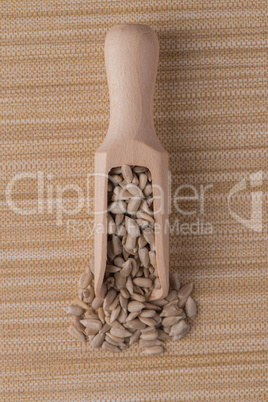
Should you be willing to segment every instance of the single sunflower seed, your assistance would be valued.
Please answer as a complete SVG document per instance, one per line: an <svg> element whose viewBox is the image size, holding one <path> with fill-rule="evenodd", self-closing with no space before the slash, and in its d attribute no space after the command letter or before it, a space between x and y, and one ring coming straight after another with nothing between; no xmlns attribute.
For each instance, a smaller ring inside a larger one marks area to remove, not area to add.
<svg viewBox="0 0 268 402"><path fill-rule="evenodd" d="M141 173L139 177L139 186L141 189L142 190L144 189L147 183L147 181L148 179L146 174L142 173Z"/></svg>
<svg viewBox="0 0 268 402"><path fill-rule="evenodd" d="M140 330L136 330L131 336L129 339L129 344L130 346L136 342L137 342L141 334L141 331Z"/></svg>
<svg viewBox="0 0 268 402"><path fill-rule="evenodd" d="M106 265L106 273L114 273L120 271L120 268L114 265Z"/></svg>
<svg viewBox="0 0 268 402"><path fill-rule="evenodd" d="M106 333L110 330L111 326L107 323L105 323L101 329L100 332L101 333L105 334Z"/></svg>
<svg viewBox="0 0 268 402"><path fill-rule="evenodd" d="M119 290L123 288L125 288L127 279L124 275L123 277L120 272L118 272L114 274L115 282L115 284Z"/></svg>
<svg viewBox="0 0 268 402"><path fill-rule="evenodd" d="M102 323L103 325L105 322L105 316L104 311L102 307L99 307L98 310L98 316L100 320Z"/></svg>
<svg viewBox="0 0 268 402"><path fill-rule="evenodd" d="M71 336L75 338L81 342L86 342L86 339L84 334L82 333L84 332L79 331L79 330L75 325L71 325L68 327L68 331Z"/></svg>
<svg viewBox="0 0 268 402"><path fill-rule="evenodd" d="M170 274L170 275L169 279L171 288L175 289L175 290L179 291L180 287L180 282L178 272L177 272Z"/></svg>
<svg viewBox="0 0 268 402"><path fill-rule="evenodd" d="M131 218L126 216L125 221L126 229L130 236L133 236L131 237L136 238L140 236L140 231L139 227L135 221L135 220Z"/></svg>
<svg viewBox="0 0 268 402"><path fill-rule="evenodd" d="M92 282L93 276L93 275L90 269L89 269L82 273L82 274L79 280L78 286L83 289L87 288L88 285Z"/></svg>
<svg viewBox="0 0 268 402"><path fill-rule="evenodd" d="M120 175L114 174L115 175L110 175L109 178L113 183L118 184L121 182L122 182L122 177Z"/></svg>
<svg viewBox="0 0 268 402"><path fill-rule="evenodd" d="M86 329L85 328L80 322L80 318L75 316L73 318L73 325L81 332L82 332Z"/></svg>
<svg viewBox="0 0 268 402"><path fill-rule="evenodd" d="M133 334L131 332L125 329L118 328L114 327L112 327L110 331L113 335L125 338L125 337L129 337Z"/></svg>
<svg viewBox="0 0 268 402"><path fill-rule="evenodd" d="M154 340L158 338L158 333L155 329L154 331L145 333L142 332L142 334L140 336L141 339L148 340Z"/></svg>
<svg viewBox="0 0 268 402"><path fill-rule="evenodd" d="M124 298L128 299L130 296L130 294L128 290L124 287L120 289L120 292Z"/></svg>
<svg viewBox="0 0 268 402"><path fill-rule="evenodd" d="M102 349L106 351L113 352L111 353L116 353L120 352L120 348L105 341L104 341L102 345Z"/></svg>
<svg viewBox="0 0 268 402"><path fill-rule="evenodd" d="M152 318L142 317L140 315L139 319L140 321L148 326L154 326L156 325L156 321Z"/></svg>
<svg viewBox="0 0 268 402"><path fill-rule="evenodd" d="M134 183L130 183L126 185L126 189L133 195L131 196L137 196L135 197L140 196L138 197L143 198L142 190L135 184Z"/></svg>
<svg viewBox="0 0 268 402"><path fill-rule="evenodd" d="M96 310L90 309L88 310L86 310L84 314L83 318L87 318L94 319L98 320L99 318L98 314L94 311Z"/></svg>
<svg viewBox="0 0 268 402"><path fill-rule="evenodd" d="M137 197L135 197L131 199L128 204L127 208L127 212L131 215L135 214L139 208L141 203L141 198Z"/></svg>
<svg viewBox="0 0 268 402"><path fill-rule="evenodd" d="M133 178L133 174L131 169L128 165L125 165L121 166L121 169L122 175L124 179L127 183L131 183L131 182Z"/></svg>
<svg viewBox="0 0 268 402"><path fill-rule="evenodd" d="M179 322L179 321L183 319L183 317L181 316L169 316L171 317L166 317L162 319L162 325L164 326L168 326L166 327L172 326Z"/></svg>
<svg viewBox="0 0 268 402"><path fill-rule="evenodd" d="M193 290L193 282L187 284L183 286L182 286L178 292L177 297L182 300L184 300L186 301L192 292Z"/></svg>
<svg viewBox="0 0 268 402"><path fill-rule="evenodd" d="M141 330L145 328L146 326L147 325L139 320L141 319L136 319L129 321L124 324L125 328L130 329L137 329Z"/></svg>
<svg viewBox="0 0 268 402"><path fill-rule="evenodd" d="M148 171L148 168L147 168L143 166L135 166L133 169L134 172L140 174L140 173L144 173L144 172Z"/></svg>
<svg viewBox="0 0 268 402"><path fill-rule="evenodd" d="M161 317L177 316L182 314L183 313L182 309L180 309L175 305L171 305L169 306L164 308L160 314Z"/></svg>
<svg viewBox="0 0 268 402"><path fill-rule="evenodd" d="M88 304L91 304L95 296L94 289L90 284L83 292L83 301Z"/></svg>
<svg viewBox="0 0 268 402"><path fill-rule="evenodd" d="M141 311L145 306L142 302L134 301L132 301L128 303L128 311L131 312Z"/></svg>
<svg viewBox="0 0 268 402"><path fill-rule="evenodd" d="M149 253L147 248L145 247L138 250L138 252L139 258L141 262L142 265L147 268L149 265Z"/></svg>
<svg viewBox="0 0 268 402"><path fill-rule="evenodd" d="M196 305L193 299L189 296L186 302L185 307L186 315L190 318L194 318L196 316L197 308L196 310Z"/></svg>
<svg viewBox="0 0 268 402"><path fill-rule="evenodd" d="M149 243L150 245L154 245L155 243L155 238L154 231L149 227L148 227L144 229L143 234L144 237L148 244Z"/></svg>
<svg viewBox="0 0 268 402"><path fill-rule="evenodd" d="M84 309L82 307L75 304L72 304L68 306L65 310L67 313L68 314L79 317L84 313Z"/></svg>
<svg viewBox="0 0 268 402"><path fill-rule="evenodd" d="M164 341L169 337L168 333L164 332L162 329L158 329L158 339Z"/></svg>
<svg viewBox="0 0 268 402"><path fill-rule="evenodd" d="M119 296L118 293L110 305L106 308L108 311L112 311L116 308L119 303Z"/></svg>
<svg viewBox="0 0 268 402"><path fill-rule="evenodd" d="M94 348L100 348L102 345L104 341L105 337L106 336L102 333L97 333L99 334L95 335L91 342L91 344L93 347Z"/></svg>
<svg viewBox="0 0 268 402"><path fill-rule="evenodd" d="M118 226L122 224L124 219L124 214L117 214L115 217L115 222L116 226Z"/></svg>
<svg viewBox="0 0 268 402"><path fill-rule="evenodd" d="M146 299L145 296L138 293L133 292L131 296L132 300L141 302L145 302Z"/></svg>
<svg viewBox="0 0 268 402"><path fill-rule="evenodd" d="M117 229L117 227L111 215L109 214L107 214L107 230L108 234L111 234L109 235L116 233Z"/></svg>
<svg viewBox="0 0 268 402"><path fill-rule="evenodd" d="M127 316L128 315L127 312L122 309L121 308L120 314L118 316L118 318L117 318L120 323L123 324L126 322Z"/></svg>
<svg viewBox="0 0 268 402"><path fill-rule="evenodd" d="M135 311L130 313L129 313L126 319L126 322L130 321L134 319L139 316L140 312L141 311Z"/></svg>
<svg viewBox="0 0 268 402"><path fill-rule="evenodd" d="M166 298L167 301L170 302L178 299L177 295L177 291L175 290L171 290Z"/></svg>
<svg viewBox="0 0 268 402"><path fill-rule="evenodd" d="M149 257L151 265L155 268L156 268L156 255L154 251L149 251Z"/></svg>
<svg viewBox="0 0 268 402"><path fill-rule="evenodd" d="M111 316L111 323L115 321L119 315L121 311L121 306L119 305L112 311Z"/></svg>
<svg viewBox="0 0 268 402"><path fill-rule="evenodd" d="M107 293L104 299L103 304L103 309L105 310L109 307L116 297L117 295L117 293L115 289L110 289Z"/></svg>
<svg viewBox="0 0 268 402"><path fill-rule="evenodd" d="M119 296L119 301L122 308L125 312L129 311L127 309L128 303L128 299L126 298L121 294Z"/></svg>
<svg viewBox="0 0 268 402"><path fill-rule="evenodd" d="M189 332L190 327L186 322L185 320L180 320L179 322L171 327L170 336L179 336L184 335Z"/></svg>
<svg viewBox="0 0 268 402"><path fill-rule="evenodd" d="M140 317L144 317L151 318L155 316L156 315L156 311L154 310L144 310L140 313Z"/></svg>
<svg viewBox="0 0 268 402"><path fill-rule="evenodd" d="M116 256L122 253L123 248L122 244L120 240L116 235L112 235L112 243L113 251Z"/></svg>
<svg viewBox="0 0 268 402"><path fill-rule="evenodd" d="M87 329L92 331L92 334L97 333L102 328L102 324L100 320L88 318L86 318L80 321L82 325L84 325Z"/></svg>
<svg viewBox="0 0 268 402"><path fill-rule="evenodd" d="M154 220L153 217L143 212L137 212L137 218L139 219L143 219L141 220L146 221L152 224L154 224Z"/></svg>
<svg viewBox="0 0 268 402"><path fill-rule="evenodd" d="M129 251L133 251L135 249L137 241L137 238L130 235L132 234L128 233L126 238L126 242L124 246L125 249Z"/></svg>
<svg viewBox="0 0 268 402"><path fill-rule="evenodd" d="M109 204L108 211L114 214L122 214L126 212L126 203L123 201L113 201L110 205Z"/></svg>
<svg viewBox="0 0 268 402"><path fill-rule="evenodd" d="M133 285L130 274L127 279L126 286L126 287L130 294L133 294L134 290L133 289ZM133 272L133 267L131 263L132 269Z"/></svg>
<svg viewBox="0 0 268 402"><path fill-rule="evenodd" d="M130 277L129 276L132 270L132 264L130 260L126 260L128 261L124 262L123 266L120 272L121 275L126 277Z"/></svg>
<svg viewBox="0 0 268 402"><path fill-rule="evenodd" d="M110 170L110 175L119 174L121 174L121 167L115 167Z"/></svg>
<svg viewBox="0 0 268 402"><path fill-rule="evenodd" d="M137 175L135 174L133 174L133 176L132 183L136 185L140 184L139 183L139 179Z"/></svg>
<svg viewBox="0 0 268 402"><path fill-rule="evenodd" d="M124 263L125 262L123 258L119 256L118 256L114 258L113 261L114 265L118 266L118 267L122 268Z"/></svg>

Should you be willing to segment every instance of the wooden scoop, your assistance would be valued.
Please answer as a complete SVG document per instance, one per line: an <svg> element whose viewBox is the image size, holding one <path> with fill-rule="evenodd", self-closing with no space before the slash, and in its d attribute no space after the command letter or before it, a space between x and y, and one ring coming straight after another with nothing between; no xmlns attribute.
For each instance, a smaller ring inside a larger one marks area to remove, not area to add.
<svg viewBox="0 0 268 402"><path fill-rule="evenodd" d="M126 165L146 166L151 171L154 201L156 261L161 288L153 290L150 300L164 298L168 294L169 279L168 202L168 154L162 146L155 132L153 120L153 100L154 88L157 70L159 47L156 33L149 26L130 24L115 26L108 32L105 43L105 57L110 99L110 122L107 135L103 143L96 153L95 158L95 285L95 292L97 296L103 298L106 292L104 277L106 266L107 244L107 177L111 168Z"/></svg>

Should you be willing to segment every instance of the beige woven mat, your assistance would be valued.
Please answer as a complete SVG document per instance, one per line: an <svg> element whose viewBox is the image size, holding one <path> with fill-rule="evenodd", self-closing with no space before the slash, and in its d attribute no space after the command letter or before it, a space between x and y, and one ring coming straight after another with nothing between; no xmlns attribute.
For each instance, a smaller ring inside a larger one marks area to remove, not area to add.
<svg viewBox="0 0 268 402"><path fill-rule="evenodd" d="M29 0L2 0L0 5L2 38L1 55L1 229L1 340L1 401L239 401L267 401L267 170L267 29L267 1L149 1ZM87 267L93 248L92 226L93 184L89 174L93 172L93 155L105 136L109 118L109 103L103 53L105 34L112 25L127 22L150 24L158 34L160 45L160 56L155 98L155 122L157 133L169 153L172 179L171 194L196 197L187 201L176 200L178 209L172 203L170 250L171 271L178 270L183 282L195 281L194 297L198 305L198 316L188 337L180 342L168 342L165 356L143 358L138 345L117 356L76 343L66 332L69 321L62 309L76 293L78 275ZM78 186L85 202L80 211L76 213ZM65 210L75 212L59 214L59 204L64 186L68 186L62 197Z"/></svg>

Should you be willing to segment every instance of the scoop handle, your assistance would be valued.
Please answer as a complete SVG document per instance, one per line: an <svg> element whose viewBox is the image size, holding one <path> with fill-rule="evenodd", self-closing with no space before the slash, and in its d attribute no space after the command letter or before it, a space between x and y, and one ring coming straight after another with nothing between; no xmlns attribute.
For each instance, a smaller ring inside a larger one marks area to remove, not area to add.
<svg viewBox="0 0 268 402"><path fill-rule="evenodd" d="M107 34L105 44L105 59L109 90L110 100L110 121L107 138L112 139L114 137L126 140L133 139L140 140L146 143L146 135L149 139L150 144L153 135L157 138L154 128L153 119L153 98L158 62L159 46L156 33L147 25L127 24L114 26Z"/></svg>

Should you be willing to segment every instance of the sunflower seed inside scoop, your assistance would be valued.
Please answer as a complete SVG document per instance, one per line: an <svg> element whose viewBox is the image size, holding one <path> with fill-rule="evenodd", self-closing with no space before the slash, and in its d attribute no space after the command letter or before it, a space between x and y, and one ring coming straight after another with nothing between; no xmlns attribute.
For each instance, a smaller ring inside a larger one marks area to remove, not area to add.
<svg viewBox="0 0 268 402"><path fill-rule="evenodd" d="M140 231L139 227L135 221L135 220L126 216L125 221L126 229L129 234L133 237L135 238L140 236Z"/></svg>
<svg viewBox="0 0 268 402"><path fill-rule="evenodd" d="M142 173L141 173L139 177L139 186L141 189L142 190L144 189L147 183L147 181L148 179L146 174Z"/></svg>
<svg viewBox="0 0 268 402"><path fill-rule="evenodd" d="M145 248L139 249L138 254L142 265L147 268L149 265L149 254L148 249L144 247Z"/></svg>
<svg viewBox="0 0 268 402"><path fill-rule="evenodd" d="M135 278L133 281L134 284L141 287L148 287L152 286L152 280L148 278L144 278L140 277L139 278Z"/></svg>
<svg viewBox="0 0 268 402"><path fill-rule="evenodd" d="M133 176L132 169L127 165L123 165L121 168L122 175L124 179L127 183L131 183Z"/></svg>
<svg viewBox="0 0 268 402"><path fill-rule="evenodd" d="M133 197L133 199L132 197L128 203L127 210L127 212L132 215L136 213L139 208L139 207L141 203L141 198L139 197Z"/></svg>
<svg viewBox="0 0 268 402"><path fill-rule="evenodd" d="M120 240L116 235L112 235L112 241L113 251L116 256L122 253L123 248L122 244Z"/></svg>
<svg viewBox="0 0 268 402"><path fill-rule="evenodd" d="M132 270L132 265L131 260L126 260L128 261L124 262L122 269L120 272L121 275L126 277L130 277L129 276Z"/></svg>
<svg viewBox="0 0 268 402"><path fill-rule="evenodd" d="M108 234L112 234L116 233L116 229L117 227L111 215L109 214L108 213L107 218L108 222L107 223L108 229L107 227Z"/></svg>

